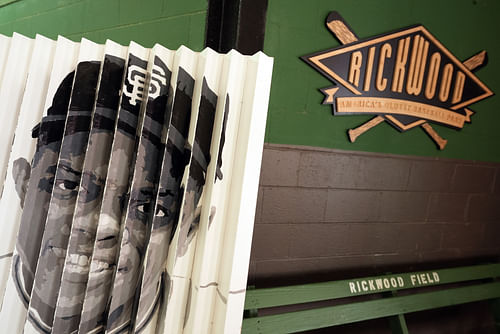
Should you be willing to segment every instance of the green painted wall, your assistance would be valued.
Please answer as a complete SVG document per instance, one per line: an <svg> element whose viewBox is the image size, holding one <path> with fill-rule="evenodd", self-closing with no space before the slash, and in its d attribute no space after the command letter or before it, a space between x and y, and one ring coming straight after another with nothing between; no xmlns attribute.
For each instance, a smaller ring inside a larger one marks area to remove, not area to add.
<svg viewBox="0 0 500 334"><path fill-rule="evenodd" d="M104 43L106 39L111 39L124 45L133 40L148 48L159 43L169 48L174 49L183 44L196 50L202 50L204 42L207 5L207 0L191 0L187 1L169 0L21 0L0 7L0 33L10 36L15 31L31 37L38 33L55 39L59 34L76 41L83 37L99 43Z"/></svg>
<svg viewBox="0 0 500 334"><path fill-rule="evenodd" d="M500 1L496 0L346 0L315 0L307 1L269 0L264 51L275 59L266 141L272 143L306 145L351 150L443 157L500 162L500 100L495 96L469 107L477 113L472 117L472 122L459 131L437 125L432 125L440 135L449 141L444 151L438 151L433 141L418 127L401 134L387 123L383 123L358 138L354 144L349 142L346 133L347 129L355 127L370 119L370 116L340 116L332 117L330 105L320 105L324 97L318 89L330 86L330 82L297 57L337 46L338 42L325 26L325 18L331 10L338 10L360 38L366 38L414 24L421 23L449 49L459 59L464 60L485 48L489 55L489 65L475 73L496 93L500 95L500 45L498 35L500 31Z"/></svg>
<svg viewBox="0 0 500 334"><path fill-rule="evenodd" d="M264 52L275 57L275 64L266 137L266 142L305 145L364 151L459 158L469 160L500 161L500 132L496 129L500 121L500 103L497 96L473 105L471 109L477 112L463 130L457 131L438 125L433 126L449 143L444 151L438 151L434 144L419 127L401 134L385 122L359 137L356 143L349 143L345 132L371 118L364 116L331 116L331 106L320 105L323 97L318 89L329 86L330 82L299 59L299 56L337 46L338 42L326 28L324 22L330 10L339 10L361 39L417 23L423 24L460 59L465 59L484 48L489 52L490 64L476 73L494 92L500 92L500 44L495 34L500 30L500 20L496 19L500 11L500 0L459 0L455 1L435 0L313 0L309 1L269 0ZM125 45L132 39L150 48L157 42L175 50L181 43L199 51L204 46L207 0L144 0L19 0L0 2L0 19L0 32L8 36L15 31L31 37L38 33L54 38L61 34L76 41L83 37L102 43L108 38Z"/></svg>

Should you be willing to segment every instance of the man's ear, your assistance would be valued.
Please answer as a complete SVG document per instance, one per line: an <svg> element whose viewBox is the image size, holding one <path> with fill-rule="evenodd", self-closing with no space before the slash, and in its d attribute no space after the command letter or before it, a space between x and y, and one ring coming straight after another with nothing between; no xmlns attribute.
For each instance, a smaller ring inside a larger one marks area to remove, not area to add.
<svg viewBox="0 0 500 334"><path fill-rule="evenodd" d="M15 184L15 188L18 195L20 199L22 209L24 206L24 201L28 185L29 177L30 179L31 166L25 158L18 158L13 163L12 176L14 180Z"/></svg>

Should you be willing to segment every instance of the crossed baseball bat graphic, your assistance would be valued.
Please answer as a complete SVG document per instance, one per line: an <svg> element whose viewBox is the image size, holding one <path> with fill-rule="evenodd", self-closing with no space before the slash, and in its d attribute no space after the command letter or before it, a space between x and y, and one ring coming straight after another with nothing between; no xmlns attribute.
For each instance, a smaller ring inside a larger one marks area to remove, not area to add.
<svg viewBox="0 0 500 334"><path fill-rule="evenodd" d="M327 27L342 44L346 44L358 41L358 37L347 24L339 13L334 11L329 14L327 18ZM361 135L372 128L386 120L383 116L375 116L370 120L359 126L353 129L348 129L348 135L351 142L354 142ZM471 71L477 70L482 65L483 65L487 57L486 51L482 51L463 62L464 66L466 67ZM420 125L423 130L430 136L441 150L446 146L447 142L448 141L440 136L429 123L426 122Z"/></svg>

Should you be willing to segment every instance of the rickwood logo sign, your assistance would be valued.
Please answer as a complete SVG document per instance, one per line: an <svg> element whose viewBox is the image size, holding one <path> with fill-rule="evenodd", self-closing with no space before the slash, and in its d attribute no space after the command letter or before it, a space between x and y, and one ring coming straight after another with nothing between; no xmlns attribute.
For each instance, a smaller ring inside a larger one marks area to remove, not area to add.
<svg viewBox="0 0 500 334"><path fill-rule="evenodd" d="M487 63L486 51L481 52L463 62L459 60L448 50L421 24L360 41L338 12L331 12L327 18L327 26L343 46L301 57L305 61L333 82L336 86L320 89L326 95L323 104L332 104L334 115L355 115L366 114L378 115L357 128L348 131L351 142L355 141L358 136L382 122L387 121L401 132L420 126L436 143L441 150L448 142L439 136L429 123L436 123L458 129L463 128L464 124L470 122L474 113L467 106L493 95L492 91L472 73Z"/></svg>

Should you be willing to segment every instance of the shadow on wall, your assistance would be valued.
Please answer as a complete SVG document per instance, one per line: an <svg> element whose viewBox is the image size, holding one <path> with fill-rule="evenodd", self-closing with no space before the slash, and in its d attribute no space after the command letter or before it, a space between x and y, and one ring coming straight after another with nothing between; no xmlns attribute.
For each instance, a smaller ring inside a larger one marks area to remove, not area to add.
<svg viewBox="0 0 500 334"><path fill-rule="evenodd" d="M500 164L356 152L304 147L266 144L264 152L249 277L249 284L260 286L276 284L281 285L351 277L388 271L396 272L475 263L498 259L500 246Z"/></svg>

